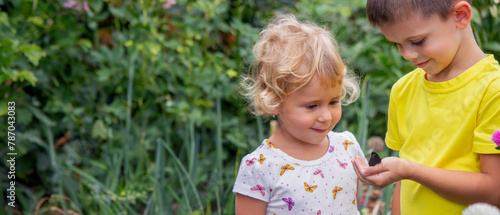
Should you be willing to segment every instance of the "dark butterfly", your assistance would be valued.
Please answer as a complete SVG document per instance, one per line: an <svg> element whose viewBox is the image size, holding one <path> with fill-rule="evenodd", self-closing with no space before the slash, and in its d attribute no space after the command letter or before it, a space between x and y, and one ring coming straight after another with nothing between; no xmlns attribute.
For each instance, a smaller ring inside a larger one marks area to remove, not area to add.
<svg viewBox="0 0 500 215"><path fill-rule="evenodd" d="M381 158L379 156L376 152L372 151L371 154L369 161L369 166L374 166L380 163L381 162Z"/></svg>

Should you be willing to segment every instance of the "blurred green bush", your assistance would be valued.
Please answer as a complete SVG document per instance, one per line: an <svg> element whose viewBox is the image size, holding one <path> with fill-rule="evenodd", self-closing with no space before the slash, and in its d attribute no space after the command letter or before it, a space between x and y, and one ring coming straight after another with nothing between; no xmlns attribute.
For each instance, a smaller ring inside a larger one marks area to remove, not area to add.
<svg viewBox="0 0 500 215"><path fill-rule="evenodd" d="M339 41L339 50L349 67L360 75L363 94L359 101L345 108L342 120L334 130L353 130L366 152L366 139L371 136L384 136L388 94L393 83L412 68L384 38L382 34L367 23L364 10L365 1L334 0L329 1L257 0L210 1L206 0L50 0L0 0L0 95L1 139L7 139L7 102L15 101L16 203L16 208L8 206L8 199L0 198L0 202L6 214L60 214L64 213L87 214L234 214L234 196L231 191L239 161L243 155L254 149L269 132L268 121L251 115L237 92L239 75L245 72L251 59L251 48L260 30L272 15L293 12L300 18L312 20L329 27ZM499 4L492 0L475 0L475 16L473 26L479 43L485 51L500 56ZM1 162L0 173L5 176L9 170L7 163ZM7 188L10 182L6 177L0 177L2 187ZM390 202L389 188L383 195L384 201ZM5 155L11 151L2 145L0 154ZM6 189L2 189L2 196L7 196ZM393 153L386 149L386 156Z"/></svg>

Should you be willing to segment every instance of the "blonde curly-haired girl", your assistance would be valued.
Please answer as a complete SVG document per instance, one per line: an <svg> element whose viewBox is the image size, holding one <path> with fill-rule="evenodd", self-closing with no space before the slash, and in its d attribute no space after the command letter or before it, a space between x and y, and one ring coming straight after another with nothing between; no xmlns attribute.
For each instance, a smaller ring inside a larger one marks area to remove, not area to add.
<svg viewBox="0 0 500 215"><path fill-rule="evenodd" d="M242 80L242 93L246 98L252 110L256 115L277 118L278 124L274 132L254 151L243 158L233 190L236 194L236 214L332 214L330 213L358 214L356 198L358 179L353 169L351 161L356 156L364 157L361 149L354 136L349 132L332 132L342 113L342 106L355 101L359 94L359 88L355 78L345 67L336 49L335 40L329 31L311 22L300 21L292 15L282 15L271 21L260 34L258 40L253 49L255 59L250 68L251 73Z"/></svg>

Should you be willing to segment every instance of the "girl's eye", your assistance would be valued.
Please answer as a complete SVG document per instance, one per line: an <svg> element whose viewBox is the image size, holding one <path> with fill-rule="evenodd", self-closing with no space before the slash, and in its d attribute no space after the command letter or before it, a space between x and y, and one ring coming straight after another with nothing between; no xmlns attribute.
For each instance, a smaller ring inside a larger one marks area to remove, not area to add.
<svg viewBox="0 0 500 215"><path fill-rule="evenodd" d="M427 39L424 38L416 41L411 41L411 44L417 46L422 45L425 41Z"/></svg>
<svg viewBox="0 0 500 215"><path fill-rule="evenodd" d="M334 100L336 101L332 101L328 104L332 105L335 105L339 103L339 101L338 101Z"/></svg>

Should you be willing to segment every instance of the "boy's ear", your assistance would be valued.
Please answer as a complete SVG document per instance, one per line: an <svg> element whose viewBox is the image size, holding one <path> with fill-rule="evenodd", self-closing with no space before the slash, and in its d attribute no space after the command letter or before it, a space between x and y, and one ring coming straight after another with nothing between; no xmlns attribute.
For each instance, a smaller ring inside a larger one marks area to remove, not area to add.
<svg viewBox="0 0 500 215"><path fill-rule="evenodd" d="M460 29L464 29L470 24L472 17L472 10L471 6L468 2L464 1L459 1L453 8L453 14L455 17L456 26Z"/></svg>

